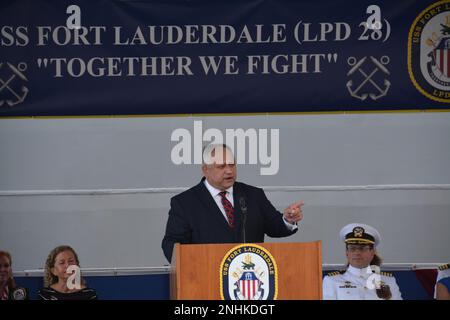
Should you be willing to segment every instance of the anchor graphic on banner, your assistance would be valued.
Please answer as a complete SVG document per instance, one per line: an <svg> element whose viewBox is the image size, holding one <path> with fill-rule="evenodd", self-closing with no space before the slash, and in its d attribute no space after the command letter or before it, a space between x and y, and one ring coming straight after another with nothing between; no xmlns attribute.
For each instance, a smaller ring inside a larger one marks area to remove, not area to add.
<svg viewBox="0 0 450 320"><path fill-rule="evenodd" d="M368 74L362 69L362 65L366 62L367 58L368 57L364 57L357 62L355 57L350 57L347 61L352 68L348 71L347 76L352 76L355 72L359 72L365 79L353 90L353 80L349 80L346 84L347 89L352 97L359 99L363 101L369 96L372 100L376 100L382 97L387 95L387 93L390 88L391 84L389 80L384 79L382 88L372 79L376 73L380 70L386 75L390 75L389 70L385 67L389 62L389 57L383 56L379 61L371 55L370 59L375 66L375 69ZM377 92L363 93L359 94L360 90L369 82Z"/></svg>
<svg viewBox="0 0 450 320"><path fill-rule="evenodd" d="M13 106L23 102L28 94L29 90L28 88L22 85L21 89L21 93L17 92L10 86L16 78L25 81L29 81L26 77L23 72L26 71L27 67L26 63L19 63L17 68L13 65L7 61L7 65L12 72L10 76L6 81L0 77L0 93L6 90L13 95L16 99L7 99L6 102L9 107ZM5 103L5 99L0 100L0 108ZM0 71L4 64L0 62Z"/></svg>

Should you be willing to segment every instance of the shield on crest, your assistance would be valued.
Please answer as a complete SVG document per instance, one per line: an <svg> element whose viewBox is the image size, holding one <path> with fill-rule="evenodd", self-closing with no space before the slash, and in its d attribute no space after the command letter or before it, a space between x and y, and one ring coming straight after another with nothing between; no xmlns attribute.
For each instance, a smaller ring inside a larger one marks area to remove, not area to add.
<svg viewBox="0 0 450 320"><path fill-rule="evenodd" d="M246 300L253 300L258 299L257 296L260 296L260 291L262 282L259 280L253 271L247 271L242 274L240 278L237 282L237 287L238 287L241 294L245 299Z"/></svg>
<svg viewBox="0 0 450 320"><path fill-rule="evenodd" d="M440 41L437 46L433 49L432 54L433 55L432 60L435 64L437 69L442 73L440 74L446 77L446 78L450 78L450 37L445 37L440 40Z"/></svg>

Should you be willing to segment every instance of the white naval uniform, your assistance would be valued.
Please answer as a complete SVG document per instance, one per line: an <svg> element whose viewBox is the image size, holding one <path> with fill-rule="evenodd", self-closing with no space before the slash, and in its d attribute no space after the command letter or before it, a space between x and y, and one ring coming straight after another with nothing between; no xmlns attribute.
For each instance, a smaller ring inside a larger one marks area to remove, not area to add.
<svg viewBox="0 0 450 320"><path fill-rule="evenodd" d="M323 282L323 300L384 300L376 295L376 288L369 289L371 281L375 275L369 267L360 269L349 266L345 273L335 272L324 277ZM402 300L401 293L394 277L386 273L381 272L378 279L388 285L392 294L391 300ZM369 279L370 275L373 277Z"/></svg>

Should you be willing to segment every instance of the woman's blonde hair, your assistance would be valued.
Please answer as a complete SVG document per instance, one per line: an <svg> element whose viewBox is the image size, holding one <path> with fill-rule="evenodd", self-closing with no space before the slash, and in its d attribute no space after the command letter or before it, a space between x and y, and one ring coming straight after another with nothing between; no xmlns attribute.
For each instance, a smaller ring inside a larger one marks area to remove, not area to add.
<svg viewBox="0 0 450 320"><path fill-rule="evenodd" d="M53 284L58 282L58 277L52 274L51 269L54 267L56 258L59 253L66 251L70 251L72 252L74 256L76 261L76 265L79 266L79 260L77 254L73 248L67 245L63 245L55 248L50 252L47 258L44 269L44 287L49 287Z"/></svg>
<svg viewBox="0 0 450 320"><path fill-rule="evenodd" d="M9 289L15 289L16 287L16 285L11 271L11 272L7 281L7 285ZM9 260L10 268L11 269L12 269L12 259L10 253L6 251L0 251L0 257L2 256L7 258Z"/></svg>

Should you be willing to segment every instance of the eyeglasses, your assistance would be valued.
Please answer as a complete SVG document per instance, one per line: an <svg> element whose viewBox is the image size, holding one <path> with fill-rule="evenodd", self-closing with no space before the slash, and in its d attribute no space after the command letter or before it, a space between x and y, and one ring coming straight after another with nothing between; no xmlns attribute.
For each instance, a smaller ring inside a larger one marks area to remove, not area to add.
<svg viewBox="0 0 450 320"><path fill-rule="evenodd" d="M359 251L364 252L368 252L373 249L372 248L372 247L368 245L350 245L346 247L349 252L354 252Z"/></svg>

